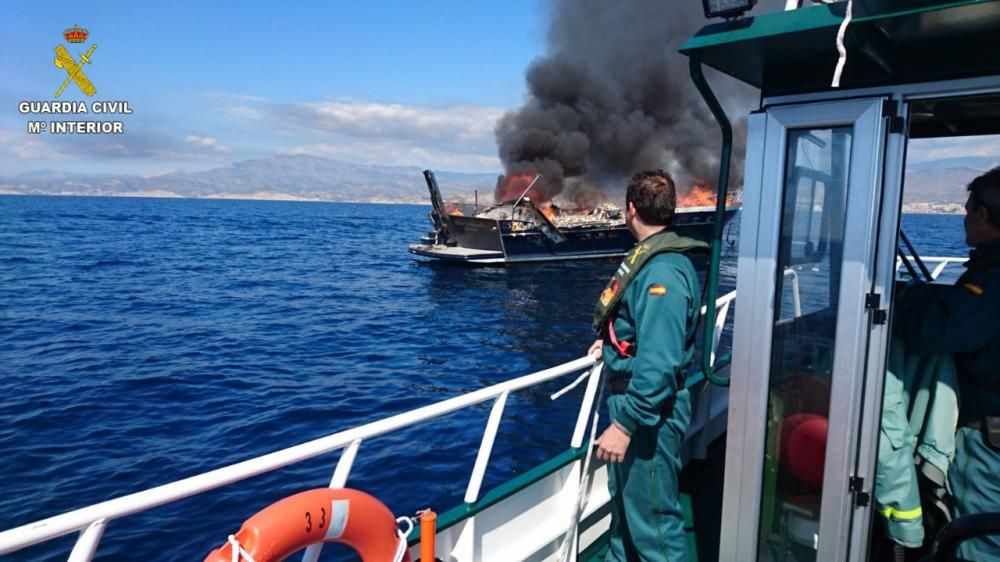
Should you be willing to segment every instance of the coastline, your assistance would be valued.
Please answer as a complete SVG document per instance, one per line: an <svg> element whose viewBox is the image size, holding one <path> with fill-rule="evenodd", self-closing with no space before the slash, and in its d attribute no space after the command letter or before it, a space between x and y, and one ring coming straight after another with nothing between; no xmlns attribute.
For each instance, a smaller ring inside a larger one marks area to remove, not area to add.
<svg viewBox="0 0 1000 562"><path fill-rule="evenodd" d="M246 194L217 194L193 197L166 190L157 190L117 193L62 192L56 193L25 193L0 187L0 195L27 196L65 196L88 197L189 199L228 200L305 202L310 203L359 203L397 205L413 205L430 206L430 202L425 199L416 198L412 199L362 198L335 199L326 197L297 195L280 192L258 192ZM902 212L908 214L964 215L964 205L957 203L903 203Z"/></svg>
<svg viewBox="0 0 1000 562"><path fill-rule="evenodd" d="M943 203L933 202L927 203L923 202L915 203L910 202L902 204L902 212L909 214L933 214L956 215L963 215L965 212L964 204L960 203Z"/></svg>
<svg viewBox="0 0 1000 562"><path fill-rule="evenodd" d="M416 199L410 200L401 200L377 198L362 199L337 199L318 197L309 197L277 192L263 192L248 194L215 194L207 196L197 197L188 196L169 191L162 190L121 193L97 193L75 192L45 193L25 193L0 188L0 196L5 196L84 197L133 198L168 199L219 200L270 201L278 201L320 203L358 203L400 205L414 205L431 206L430 202Z"/></svg>

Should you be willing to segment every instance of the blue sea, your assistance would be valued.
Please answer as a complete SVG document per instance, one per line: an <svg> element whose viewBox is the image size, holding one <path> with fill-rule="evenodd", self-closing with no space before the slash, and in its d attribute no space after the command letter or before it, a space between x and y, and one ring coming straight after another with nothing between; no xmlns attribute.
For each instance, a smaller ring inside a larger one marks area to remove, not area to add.
<svg viewBox="0 0 1000 562"><path fill-rule="evenodd" d="M590 306L616 265L613 261L470 269L414 259L405 248L429 227L427 206L241 201L9 196L0 198L0 530L9 528L220 467L577 358L591 343ZM334 453L206 494L109 523L97 560L200 561L258 509L297 491L327 485L340 453ZM489 410L487 404L363 443L348 485L376 494L398 515L429 506L440 512L461 502ZM548 395L563 384L554 383L511 396L484 485L485 491L567 448L580 392L552 403ZM960 216L906 215L903 224L924 255L964 255ZM2 560L66 560L76 535L3 556ZM725 245L724 283L731 288L736 247ZM324 550L323 560L352 558L347 549L331 545ZM739 221L726 234L734 242Z"/></svg>

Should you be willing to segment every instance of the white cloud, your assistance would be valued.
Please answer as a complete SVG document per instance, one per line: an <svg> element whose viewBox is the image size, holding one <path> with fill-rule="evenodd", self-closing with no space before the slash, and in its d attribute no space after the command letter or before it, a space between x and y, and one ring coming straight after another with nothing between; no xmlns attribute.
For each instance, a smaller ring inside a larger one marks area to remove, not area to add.
<svg viewBox="0 0 1000 562"><path fill-rule="evenodd" d="M193 135L192 133L184 137L185 142L200 147L206 148L221 154L228 154L232 151L227 147L221 144L213 137Z"/></svg>
<svg viewBox="0 0 1000 562"><path fill-rule="evenodd" d="M30 134L25 131L18 131L7 129L0 129L0 153L12 156L19 160L48 159L63 159L67 157L57 148L42 140L39 136Z"/></svg>
<svg viewBox="0 0 1000 562"><path fill-rule="evenodd" d="M405 142L385 141L377 141L361 142L353 141L336 144L324 143L301 145L285 152L292 154L306 154L366 164L410 166L445 169L452 171L479 172L495 172L501 169L500 161L495 154L438 150L415 146Z"/></svg>
<svg viewBox="0 0 1000 562"><path fill-rule="evenodd" d="M910 163L930 161L951 158L974 157L993 157L1000 158L1000 136L993 135L989 136L961 137L928 139L915 139L910 141L908 149L908 159Z"/></svg>
<svg viewBox="0 0 1000 562"><path fill-rule="evenodd" d="M505 112L504 108L489 106L457 105L445 107L380 103L355 100L331 100L285 103L249 96L212 93L205 96L218 102L217 111L239 126L255 129L254 135L259 138L262 128L266 128L269 136L298 137L300 143L329 143L330 135L369 140L404 141L428 146L431 150L447 148L451 150L496 152L494 129L497 121Z"/></svg>
<svg viewBox="0 0 1000 562"><path fill-rule="evenodd" d="M202 95L216 103L217 113L226 117L261 148L268 145L293 146L281 152L310 154L355 162L388 165L416 165L468 171L500 170L494 131L497 121L508 110L499 107L467 105L433 106L384 103L352 99L315 100L287 103L255 96L209 92ZM191 134L184 140L192 146L220 151L205 140L213 138Z"/></svg>
<svg viewBox="0 0 1000 562"><path fill-rule="evenodd" d="M222 112L243 126L255 128L257 136L266 127L270 136L286 137L294 147L283 152L315 155L356 162L386 165L413 165L467 171L495 171L500 169L494 133L496 123L506 110L500 107L460 105L445 107L379 103L354 100L312 101L297 103L282 103L239 96L221 96ZM200 137L188 142L203 143Z"/></svg>
<svg viewBox="0 0 1000 562"><path fill-rule="evenodd" d="M330 102L305 103L293 106L284 115L295 119L297 125L319 130L369 138L405 139L412 141L431 141L457 145L494 143L493 133L495 124L505 110L494 107L458 106L444 108L437 108L405 105L356 102Z"/></svg>

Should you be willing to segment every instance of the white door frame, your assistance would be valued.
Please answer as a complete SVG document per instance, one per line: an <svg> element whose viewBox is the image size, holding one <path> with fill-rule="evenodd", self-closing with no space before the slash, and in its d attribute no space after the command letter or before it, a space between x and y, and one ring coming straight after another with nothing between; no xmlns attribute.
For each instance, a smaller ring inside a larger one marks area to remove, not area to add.
<svg viewBox="0 0 1000 562"><path fill-rule="evenodd" d="M855 503L848 484L857 467L861 410L871 322L864 301L874 285L874 264L879 223L886 138L885 97L876 97L773 107L750 117L745 192L737 286L739 312L736 318L726 462L726 474L720 560L756 561L763 473L768 390L782 202L784 192L788 134L790 130L840 126L853 126L847 196L845 230L842 256L826 456L817 561L846 560Z"/></svg>

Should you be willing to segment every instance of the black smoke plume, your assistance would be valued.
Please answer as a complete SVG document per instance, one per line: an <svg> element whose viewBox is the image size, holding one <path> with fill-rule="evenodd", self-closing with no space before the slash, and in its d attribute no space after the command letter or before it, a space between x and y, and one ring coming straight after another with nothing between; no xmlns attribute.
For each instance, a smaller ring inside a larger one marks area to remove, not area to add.
<svg viewBox="0 0 1000 562"><path fill-rule="evenodd" d="M692 0L554 0L546 55L532 63L527 72L528 100L524 106L501 117L496 128L499 153L508 175L542 173L542 180L534 187L548 199L559 195L573 202L592 201L595 191L607 198L617 197L632 172L659 167L672 173L681 190L697 181L713 184L717 179L721 139L718 126L690 79L687 57L677 52L681 44L706 23L699 2ZM727 109L738 109L742 116L755 100L753 90L730 81L720 88L719 79L708 76ZM744 150L742 121L737 121L731 186L741 185ZM501 198L501 184L496 193Z"/></svg>

